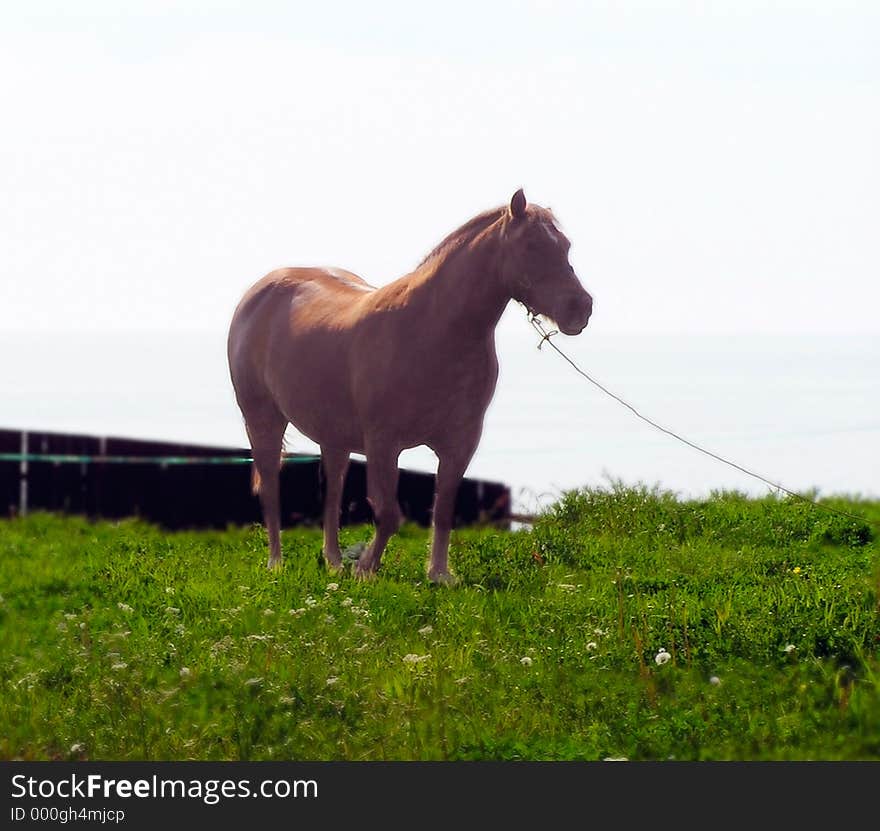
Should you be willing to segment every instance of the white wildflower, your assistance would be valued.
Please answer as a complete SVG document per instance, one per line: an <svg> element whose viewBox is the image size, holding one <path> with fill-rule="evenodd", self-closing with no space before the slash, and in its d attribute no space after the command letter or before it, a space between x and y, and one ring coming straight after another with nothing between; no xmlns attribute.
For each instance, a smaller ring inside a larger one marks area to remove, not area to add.
<svg viewBox="0 0 880 831"><path fill-rule="evenodd" d="M714 686L718 686L721 684L721 680L718 676L714 675L709 678L709 683Z"/></svg>
<svg viewBox="0 0 880 831"><path fill-rule="evenodd" d="M263 677L255 677L247 679L243 685L251 689L256 689L262 686L263 682Z"/></svg>
<svg viewBox="0 0 880 831"><path fill-rule="evenodd" d="M593 651L597 649L598 645L595 641L591 641L586 644L586 649L589 651Z"/></svg>
<svg viewBox="0 0 880 831"><path fill-rule="evenodd" d="M166 614L175 616L180 615L181 610L177 607L169 606L164 610Z"/></svg>
<svg viewBox="0 0 880 831"><path fill-rule="evenodd" d="M427 635L432 633L433 629L432 625L428 624L418 629L418 633L422 635Z"/></svg>
<svg viewBox="0 0 880 831"><path fill-rule="evenodd" d="M341 603L342 607L348 607L352 606L353 602L352 598L350 597L345 597Z"/></svg>
<svg viewBox="0 0 880 831"><path fill-rule="evenodd" d="M317 601L313 598L311 596L307 596L304 602L307 607L312 607L316 605L317 605Z"/></svg>
<svg viewBox="0 0 880 831"><path fill-rule="evenodd" d="M523 656L520 660L520 662L522 665L527 667L532 665L533 661L531 657L527 656Z"/></svg>
<svg viewBox="0 0 880 831"><path fill-rule="evenodd" d="M430 654L422 655L418 655L413 653L409 653L402 658L403 662L411 665L415 665L427 661L431 657Z"/></svg>
<svg viewBox="0 0 880 831"><path fill-rule="evenodd" d="M262 613L264 617L270 617L275 615L275 611L273 609L267 608L265 609L264 609Z"/></svg>
<svg viewBox="0 0 880 831"><path fill-rule="evenodd" d="M329 686L335 685L340 679L336 676L331 676L326 679L326 685Z"/></svg>
<svg viewBox="0 0 880 831"><path fill-rule="evenodd" d="M786 654L790 654L796 651L796 646L790 643L785 646L784 651Z"/></svg>
<svg viewBox="0 0 880 831"><path fill-rule="evenodd" d="M111 669L115 671L120 671L125 670L129 665L125 662L120 661L112 664Z"/></svg>
<svg viewBox="0 0 880 831"><path fill-rule="evenodd" d="M120 610L124 612L129 614L133 612L133 607L120 601L117 605Z"/></svg>
<svg viewBox="0 0 880 831"><path fill-rule="evenodd" d="M85 752L85 744L77 742L71 745L70 750L70 754L79 754Z"/></svg>
<svg viewBox="0 0 880 831"><path fill-rule="evenodd" d="M306 609L303 607L295 609L290 609L288 613L292 616L300 616L306 612Z"/></svg>
<svg viewBox="0 0 880 831"><path fill-rule="evenodd" d="M655 657L655 663L658 665L663 665L669 661L672 657L670 653L665 650L662 647Z"/></svg>
<svg viewBox="0 0 880 831"><path fill-rule="evenodd" d="M339 584L335 582L330 582L332 583L327 584L325 591L330 592L336 592L339 588Z"/></svg>
<svg viewBox="0 0 880 831"><path fill-rule="evenodd" d="M187 678L191 676L191 672L190 668L184 666L180 668L179 673L180 677L183 679Z"/></svg>

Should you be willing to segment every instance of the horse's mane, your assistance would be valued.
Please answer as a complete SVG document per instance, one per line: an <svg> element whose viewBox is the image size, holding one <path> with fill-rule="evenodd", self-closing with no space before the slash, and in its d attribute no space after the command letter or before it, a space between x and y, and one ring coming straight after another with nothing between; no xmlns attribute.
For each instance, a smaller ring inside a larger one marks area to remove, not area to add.
<svg viewBox="0 0 880 831"><path fill-rule="evenodd" d="M450 233L433 249L423 259L416 268L420 269L431 262L445 260L452 254L488 228L502 217L508 211L505 205L478 214Z"/></svg>

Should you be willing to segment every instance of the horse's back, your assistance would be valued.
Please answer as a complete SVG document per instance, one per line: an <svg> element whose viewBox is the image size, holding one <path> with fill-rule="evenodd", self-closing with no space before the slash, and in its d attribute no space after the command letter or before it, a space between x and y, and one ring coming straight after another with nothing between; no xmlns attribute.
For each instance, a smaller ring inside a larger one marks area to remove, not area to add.
<svg viewBox="0 0 880 831"><path fill-rule="evenodd" d="M360 300L373 292L374 288L352 272L329 268L284 268L271 272L257 282L244 294L233 315L228 338L228 358L231 377L239 404L244 410L270 402L304 433L320 443L323 423L329 418L315 409L321 402L341 418L346 418L351 408L347 385L339 382L347 373L353 331L362 313Z"/></svg>
<svg viewBox="0 0 880 831"><path fill-rule="evenodd" d="M274 270L255 283L247 290L236 308L230 327L229 338L230 351L239 344L266 336L274 325L288 326L293 311L307 319L311 316L321 318L336 313L341 315L353 306L353 301L375 289L356 274L342 269L307 267L303 268L285 268Z"/></svg>

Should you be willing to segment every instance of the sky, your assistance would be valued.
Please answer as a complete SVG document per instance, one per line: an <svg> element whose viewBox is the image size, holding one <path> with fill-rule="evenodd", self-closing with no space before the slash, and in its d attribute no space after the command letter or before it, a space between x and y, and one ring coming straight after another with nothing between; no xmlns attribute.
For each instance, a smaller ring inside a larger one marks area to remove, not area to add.
<svg viewBox="0 0 880 831"><path fill-rule="evenodd" d="M482 210L504 203L521 186L529 199L552 208L573 244L571 260L596 303L590 330L602 333L771 334L878 333L880 192L880 5L871 2L456 2L284 3L258 2L8 2L0 1L0 288L0 332L199 330L224 338L233 308L248 285L277 266L319 264L345 267L380 286L407 272L447 233Z"/></svg>

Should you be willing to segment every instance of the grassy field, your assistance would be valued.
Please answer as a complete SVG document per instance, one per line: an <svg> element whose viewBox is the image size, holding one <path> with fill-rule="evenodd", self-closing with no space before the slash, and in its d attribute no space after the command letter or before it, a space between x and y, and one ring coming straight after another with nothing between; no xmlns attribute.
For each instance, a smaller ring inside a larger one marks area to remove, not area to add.
<svg viewBox="0 0 880 831"><path fill-rule="evenodd" d="M320 562L320 531L300 528L284 532L285 567L278 573L267 572L262 528L170 534L137 521L102 523L44 515L0 522L0 759L352 759L657 760L880 759L880 551L870 524L825 513L795 500L719 494L703 502L684 502L657 490L613 487L568 494L529 530L466 529L454 535L451 562L462 582L455 588L433 588L424 579L428 532L408 525L390 543L379 577L369 582L328 575ZM880 523L880 502L834 500L832 504ZM370 528L343 528L345 544L367 539Z"/></svg>

